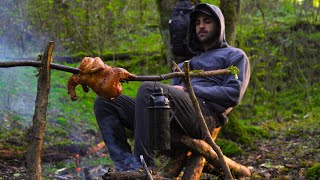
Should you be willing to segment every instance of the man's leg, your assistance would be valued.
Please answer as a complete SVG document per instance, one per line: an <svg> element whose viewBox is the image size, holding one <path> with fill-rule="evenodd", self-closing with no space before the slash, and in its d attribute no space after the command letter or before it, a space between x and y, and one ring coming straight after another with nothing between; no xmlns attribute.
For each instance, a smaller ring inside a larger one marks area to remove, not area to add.
<svg viewBox="0 0 320 180"><path fill-rule="evenodd" d="M97 97L94 103L94 112L105 143L108 149L110 156L114 163L118 171L134 171L141 167L140 163L135 157L132 153L131 148L127 141L127 138L125 132L125 127L129 129L133 130L134 126L134 119L135 99L122 95L121 95L113 100L109 100L99 97Z"/></svg>
<svg viewBox="0 0 320 180"><path fill-rule="evenodd" d="M170 86L161 83L149 82L144 82L139 89L136 102L135 117L135 141L134 152L135 156L140 157L138 156L143 155L148 165L152 166L154 162L153 158L154 152L151 146L149 134L148 129L149 122L148 121L148 112L147 108L148 104L149 96L153 93L154 87L162 87L164 91L169 97L171 109L174 116L174 122L171 122L171 128L173 124L178 124L179 131L182 131L183 133L195 138L202 138L203 132L201 131L199 123L196 117L196 112L188 93L182 91ZM205 103L203 101L199 101L200 105L202 109L203 114L206 119L209 130L214 127L214 120L213 115L206 107ZM176 131L177 126L174 126L170 131Z"/></svg>

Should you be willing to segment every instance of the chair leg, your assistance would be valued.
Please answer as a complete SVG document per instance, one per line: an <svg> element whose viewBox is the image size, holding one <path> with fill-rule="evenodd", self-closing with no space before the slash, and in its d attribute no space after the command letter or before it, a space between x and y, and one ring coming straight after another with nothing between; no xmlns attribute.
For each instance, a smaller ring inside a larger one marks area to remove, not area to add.
<svg viewBox="0 0 320 180"><path fill-rule="evenodd" d="M195 180L200 179L201 174L205 164L206 160L204 157L197 155L192 155L188 161L188 165L184 168L186 168L183 174L182 180Z"/></svg>
<svg viewBox="0 0 320 180"><path fill-rule="evenodd" d="M160 173L159 175L163 177L172 179L179 176L179 175L183 168L186 163L187 157L189 152L185 151L184 152L177 154L171 157L169 157L169 161L168 161L163 169Z"/></svg>
<svg viewBox="0 0 320 180"><path fill-rule="evenodd" d="M196 180L200 178L202 171L206 161L202 156L195 154L193 154L190 159L188 166L185 169L182 179L185 180ZM214 141L216 139L220 131L220 127L214 129L211 135Z"/></svg>

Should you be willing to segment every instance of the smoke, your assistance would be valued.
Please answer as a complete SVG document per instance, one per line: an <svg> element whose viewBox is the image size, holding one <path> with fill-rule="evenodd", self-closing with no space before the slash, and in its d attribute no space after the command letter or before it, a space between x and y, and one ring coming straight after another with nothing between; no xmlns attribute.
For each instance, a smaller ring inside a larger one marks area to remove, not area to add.
<svg viewBox="0 0 320 180"><path fill-rule="evenodd" d="M20 124L24 126L28 125L32 122L32 118L34 110L36 93L36 84L35 69L28 67L16 67L12 68L0 68L0 116L0 127L2 127L2 122L7 116L7 121L15 120L19 120L19 122L14 122ZM7 57L15 57L15 50L11 51L11 49L7 47L5 41L1 41L0 57L0 61L13 60Z"/></svg>
<svg viewBox="0 0 320 180"><path fill-rule="evenodd" d="M0 102L1 100L0 109L0 113L2 117L0 115L0 124L1 126L1 121L4 117L8 117L8 121L13 120L21 120L18 124L24 125L28 125L31 123L32 117L34 110L34 105L36 93L36 82L35 77L32 77L34 73L33 73L31 69L26 70L12 69L0 69Z"/></svg>
<svg viewBox="0 0 320 180"><path fill-rule="evenodd" d="M28 24L27 0L0 0L0 61L9 61L26 59L31 60L36 60L38 55L42 53L49 40L46 36L39 36L39 33L33 33ZM2 128L5 122L18 119L20 124L24 126L31 124L34 111L36 94L37 81L37 77L35 77L36 69L32 67L15 67L11 68L0 68L0 128Z"/></svg>

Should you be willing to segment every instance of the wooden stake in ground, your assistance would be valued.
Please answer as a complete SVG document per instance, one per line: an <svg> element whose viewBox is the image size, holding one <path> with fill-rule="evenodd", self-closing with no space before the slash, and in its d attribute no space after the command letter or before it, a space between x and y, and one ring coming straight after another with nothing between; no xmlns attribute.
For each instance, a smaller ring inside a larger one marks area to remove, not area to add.
<svg viewBox="0 0 320 180"><path fill-rule="evenodd" d="M29 145L28 150L26 155L27 165L28 179L33 180L42 180L41 161L42 150L43 136L46 123L46 115L48 103L48 99L50 88L50 64L52 59L52 55L54 47L54 42L50 41L46 48L43 56L41 56L41 61L42 61L39 73L37 89L37 95L35 103L35 112L33 118L33 123L28 135L29 135Z"/></svg>

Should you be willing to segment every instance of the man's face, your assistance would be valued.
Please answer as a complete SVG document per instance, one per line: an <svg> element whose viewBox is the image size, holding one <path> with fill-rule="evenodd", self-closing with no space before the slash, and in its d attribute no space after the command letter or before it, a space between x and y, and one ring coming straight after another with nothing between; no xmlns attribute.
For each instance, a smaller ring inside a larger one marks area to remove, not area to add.
<svg viewBox="0 0 320 180"><path fill-rule="evenodd" d="M206 49L206 46L210 46L213 42L214 44L214 37L217 27L215 21L213 17L203 13L199 13L197 16L195 23L196 27L196 33L199 41Z"/></svg>

